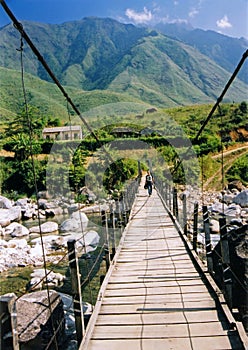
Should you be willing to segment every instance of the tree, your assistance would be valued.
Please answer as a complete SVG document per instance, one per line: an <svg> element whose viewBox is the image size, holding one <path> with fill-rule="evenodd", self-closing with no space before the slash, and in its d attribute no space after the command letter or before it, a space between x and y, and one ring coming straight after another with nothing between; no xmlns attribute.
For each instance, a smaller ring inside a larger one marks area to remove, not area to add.
<svg viewBox="0 0 248 350"><path fill-rule="evenodd" d="M247 114L248 112L248 107L246 102L244 101L240 103L239 108L242 114Z"/></svg>
<svg viewBox="0 0 248 350"><path fill-rule="evenodd" d="M27 134L32 134L33 136L40 137L43 129L46 124L47 126L47 117L42 115L37 107L32 106L28 105L27 110L24 106L23 108L16 116L13 120L8 123L6 130L6 136L9 137L22 133Z"/></svg>

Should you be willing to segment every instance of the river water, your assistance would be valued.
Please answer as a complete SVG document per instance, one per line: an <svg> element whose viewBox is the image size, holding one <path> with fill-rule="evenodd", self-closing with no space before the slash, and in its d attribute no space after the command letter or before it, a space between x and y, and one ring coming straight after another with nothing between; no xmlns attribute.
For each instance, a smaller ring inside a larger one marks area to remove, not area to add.
<svg viewBox="0 0 248 350"><path fill-rule="evenodd" d="M101 219L98 212L98 214L86 214L89 220L87 230L94 230L99 234L100 238L98 247L93 251L86 255L81 253L78 260L80 273L81 274L82 292L84 297L84 301L94 303L96 299L100 285L100 276L106 272L106 265L103 259L104 251L102 248L106 234L101 224ZM19 296L26 292L26 287L30 280L30 275L36 268L42 268L42 266L35 267L33 266L28 266L24 267L15 267L1 273L0 293L1 295L12 292ZM67 249L54 251L53 255L57 257L59 261L64 255L64 259L58 263L46 263L46 268L57 273L60 273L66 277L62 285L58 287L53 288L63 293L71 294L71 289L70 274L67 253ZM43 220L40 222L42 223L46 221L52 221L56 222L60 225L69 216L58 216L51 219ZM22 223L24 225L28 228L39 225L38 220L29 220ZM116 240L116 244L118 244L121 233L121 229L115 229L114 232ZM33 239L40 236L36 234L30 234L29 243ZM91 271L90 277L88 283L83 284L84 281L89 272ZM109 234L113 234L113 229L109 229ZM58 231L55 235L61 235ZM4 239L9 240L6 236ZM46 237L45 233L42 237ZM46 234L50 236L52 234ZM99 257L100 252L101 256Z"/></svg>

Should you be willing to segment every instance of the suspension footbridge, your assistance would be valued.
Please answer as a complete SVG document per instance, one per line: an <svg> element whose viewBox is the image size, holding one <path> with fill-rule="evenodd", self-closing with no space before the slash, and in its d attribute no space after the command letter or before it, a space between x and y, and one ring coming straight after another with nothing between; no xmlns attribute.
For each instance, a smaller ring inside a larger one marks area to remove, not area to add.
<svg viewBox="0 0 248 350"><path fill-rule="evenodd" d="M161 198L155 190L150 198L141 183L131 213L130 219L123 234L120 244L102 286L84 338L80 346L80 350L106 349L110 350L133 349L137 350L164 349L206 350L219 349L245 349L244 345L237 330L233 327L234 321L231 315L219 300L213 285L207 282L206 278L197 261L188 250L185 240L175 225Z"/></svg>
<svg viewBox="0 0 248 350"><path fill-rule="evenodd" d="M168 209L159 192L153 191L152 196L148 197L142 181L133 205L128 222L115 255L99 292L98 299L82 340L79 345L79 350L121 350L127 348L131 350L171 349L210 350L247 349L248 345L245 333L235 320L227 305L211 277L208 270L202 265L192 249L188 245L187 238L180 229L175 218ZM24 80L23 76L24 69L22 56L23 50L22 44L24 39L52 80L57 86L69 105L98 143L98 138L76 105L71 99L25 31L22 25L10 11L4 0L0 0L0 3L21 35L20 47L22 82L26 111L28 112ZM198 142L204 129L212 117L239 71L248 55L247 49L224 89L194 138L194 143ZM225 251L220 262L224 273L230 271L230 262ZM17 333L14 328L13 336L15 349L19 348ZM247 282L241 286L247 302L248 301ZM55 330L53 328L55 348L58 349ZM175 173L181 164L181 159L174 168ZM113 163L111 156L106 152L106 157ZM184 155L185 159L189 157L189 150ZM244 314L247 320L247 303ZM226 290L230 292L230 285L226 285ZM53 345L51 341L46 349ZM74 265L76 259L73 257L72 261ZM228 234L224 233L225 240Z"/></svg>

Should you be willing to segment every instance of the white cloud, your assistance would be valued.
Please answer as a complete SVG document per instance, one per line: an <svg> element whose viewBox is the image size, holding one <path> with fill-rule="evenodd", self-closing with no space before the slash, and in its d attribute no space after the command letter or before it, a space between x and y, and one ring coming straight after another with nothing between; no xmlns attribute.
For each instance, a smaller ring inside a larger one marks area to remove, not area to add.
<svg viewBox="0 0 248 350"><path fill-rule="evenodd" d="M232 26L232 24L230 23L228 18L227 15L223 15L225 16L221 19L216 21L217 27L224 29L227 28L231 28Z"/></svg>
<svg viewBox="0 0 248 350"><path fill-rule="evenodd" d="M135 10L131 9L128 8L125 13L126 16L131 20L138 24L150 22L153 18L153 15L151 11L150 11L145 7L144 6L143 12L136 12Z"/></svg>
<svg viewBox="0 0 248 350"><path fill-rule="evenodd" d="M175 19L167 21L168 23L175 24L188 24L188 20L187 19L177 18L179 19Z"/></svg>
<svg viewBox="0 0 248 350"><path fill-rule="evenodd" d="M200 11L196 8L192 8L188 15L189 15L190 18L194 18L199 12Z"/></svg>

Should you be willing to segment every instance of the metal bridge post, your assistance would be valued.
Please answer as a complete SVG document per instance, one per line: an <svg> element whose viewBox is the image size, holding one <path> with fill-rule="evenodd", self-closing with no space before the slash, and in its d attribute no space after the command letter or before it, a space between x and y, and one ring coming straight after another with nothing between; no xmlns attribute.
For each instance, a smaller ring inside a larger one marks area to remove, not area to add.
<svg viewBox="0 0 248 350"><path fill-rule="evenodd" d="M203 208L203 221L205 236L206 254L208 271L212 274L213 272L213 266L212 251L211 246L210 229L210 225L209 221L208 210L207 206L204 205Z"/></svg>
<svg viewBox="0 0 248 350"><path fill-rule="evenodd" d="M229 247L227 235L226 218L220 218L219 220L220 232L220 243L221 247L222 265L223 274L224 292L225 297L228 305L231 310L232 308L232 274L230 266L230 260Z"/></svg>
<svg viewBox="0 0 248 350"><path fill-rule="evenodd" d="M245 271L244 276L245 282L245 297L244 306L244 310L243 314L242 319L246 332L248 332L248 260L246 257L245 262Z"/></svg>
<svg viewBox="0 0 248 350"><path fill-rule="evenodd" d="M187 235L187 201L186 194L184 193L182 198L183 202L183 226L184 234Z"/></svg>
<svg viewBox="0 0 248 350"><path fill-rule="evenodd" d="M16 303L16 299L15 295L10 293L11 294L0 296L0 349L3 349L8 347L7 345L8 341L4 339L4 336L8 333L12 333L13 337L12 346L13 350L19 350L19 344L17 328L17 324Z"/></svg>
<svg viewBox="0 0 248 350"><path fill-rule="evenodd" d="M197 243L198 227L198 206L199 208L198 202L195 202L194 205L194 212L193 229L193 248L197 253Z"/></svg>
<svg viewBox="0 0 248 350"><path fill-rule="evenodd" d="M108 271L110 264L110 260L109 243L108 225L106 210L102 210L101 213L102 226L104 227L104 231L105 241L104 246L105 244L105 248L104 250L105 254L106 270Z"/></svg>
<svg viewBox="0 0 248 350"><path fill-rule="evenodd" d="M141 167L140 160L138 160L138 175L141 179L142 175L142 171Z"/></svg>
<svg viewBox="0 0 248 350"><path fill-rule="evenodd" d="M170 187L167 182L165 185L165 197L166 203L169 208L170 205Z"/></svg>
<svg viewBox="0 0 248 350"><path fill-rule="evenodd" d="M172 190L170 184L168 187L168 196L169 194L168 203L170 211L172 207L172 202L171 204L172 200L172 192L171 194Z"/></svg>
<svg viewBox="0 0 248 350"><path fill-rule="evenodd" d="M84 322L83 311L81 291L80 276L78 266L78 261L76 253L75 246L76 241L74 240L70 240L67 242L68 250L68 255L71 277L71 287L74 304L74 310L76 329L77 338L78 344L80 344L84 335L85 331Z"/></svg>
<svg viewBox="0 0 248 350"><path fill-rule="evenodd" d="M178 201L177 194L177 190L174 186L173 191L173 214L176 218L177 220L178 218Z"/></svg>
<svg viewBox="0 0 248 350"><path fill-rule="evenodd" d="M111 236L110 234L111 242L111 252L110 256L111 260L113 260L116 250L115 233L115 217L114 213L113 204L110 204L110 226L112 230L111 231Z"/></svg>

